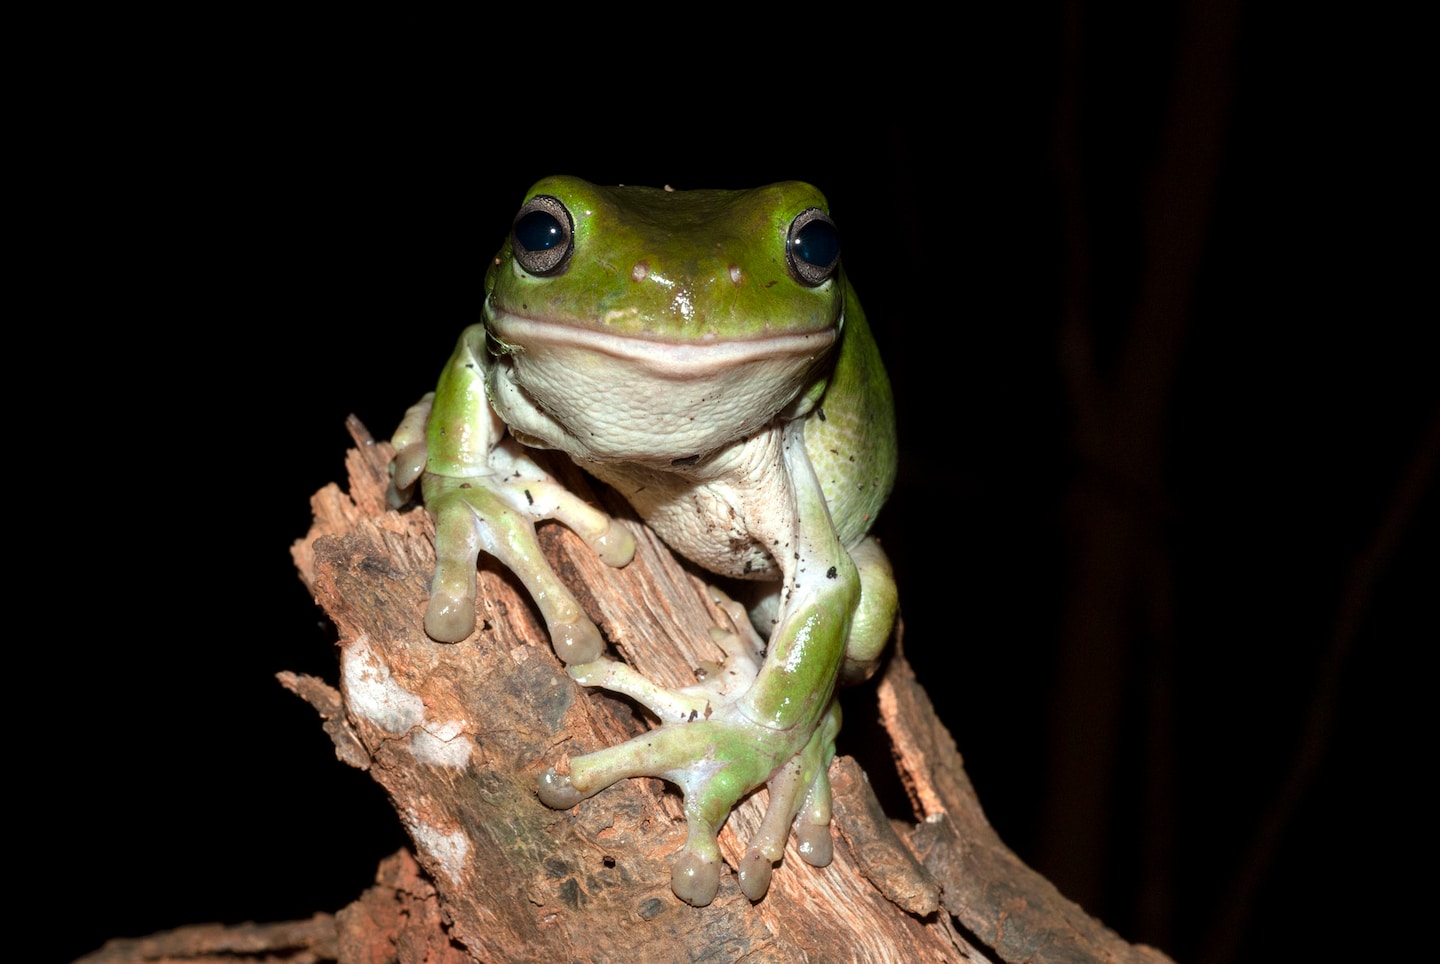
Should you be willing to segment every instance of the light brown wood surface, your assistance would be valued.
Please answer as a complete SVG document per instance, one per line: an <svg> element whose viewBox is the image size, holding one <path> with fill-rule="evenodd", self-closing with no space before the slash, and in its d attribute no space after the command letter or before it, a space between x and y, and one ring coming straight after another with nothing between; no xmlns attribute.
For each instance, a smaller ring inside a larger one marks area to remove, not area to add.
<svg viewBox="0 0 1440 964"><path fill-rule="evenodd" d="M714 904L694 909L670 891L670 861L685 838L678 791L655 779L626 780L567 811L549 810L535 796L537 776L566 757L620 741L650 728L640 709L615 695L578 686L566 675L523 591L508 573L481 558L478 631L460 644L436 644L421 629L434 533L423 509L389 510L384 501L389 450L352 419L348 491L333 483L313 496L314 527L292 550L302 578L339 629L340 685L285 672L280 682L316 708L342 762L364 769L385 788L415 847L381 863L375 886L336 916L286 924L240 930L201 926L137 941L113 941L85 962L242 960L341 961L905 961L1165 961L1158 951L1126 944L1022 864L989 828L959 755L896 643L874 688L879 718L911 807L906 814L884 814L863 770L847 756L833 762L835 856L831 866L814 869L789 848L763 901L748 901L727 869ZM729 626L698 575L688 571L609 493L600 502L635 533L637 558L623 569L608 568L562 526L542 525L541 539L557 571L621 656L662 685L684 685L703 661L720 659L709 629ZM737 808L721 835L722 852L733 867L763 812L763 789ZM569 485L587 485L577 470L553 466Z"/></svg>

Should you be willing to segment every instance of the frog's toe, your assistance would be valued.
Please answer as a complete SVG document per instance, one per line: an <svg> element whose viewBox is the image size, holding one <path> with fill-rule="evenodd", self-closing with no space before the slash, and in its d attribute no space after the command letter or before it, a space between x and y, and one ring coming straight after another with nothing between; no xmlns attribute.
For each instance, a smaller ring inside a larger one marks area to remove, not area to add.
<svg viewBox="0 0 1440 964"><path fill-rule="evenodd" d="M556 519L582 539L603 562L617 568L627 566L634 557L636 546L633 534L605 513L590 505L557 483L549 480L537 466L533 471L539 478L527 485L526 492L536 500L532 505L542 503L549 505L548 511L540 516ZM527 459L525 464L534 465Z"/></svg>
<svg viewBox="0 0 1440 964"><path fill-rule="evenodd" d="M602 561L613 567L620 568L629 564L633 559L636 549L635 537L615 520L607 520L606 528L601 534L587 541Z"/></svg>
<svg viewBox="0 0 1440 964"><path fill-rule="evenodd" d="M473 597L442 591L436 591L431 594L424 620L426 634L440 642L452 643L462 641L470 635L475 626L475 610Z"/></svg>
<svg viewBox="0 0 1440 964"><path fill-rule="evenodd" d="M448 552L442 554L439 550L456 548L453 542L445 546L437 541L437 564L432 582L430 599L427 606L424 622L426 633L437 641L449 643L458 642L468 637L474 629L476 620L476 559L478 552L471 537L452 555Z"/></svg>
<svg viewBox="0 0 1440 964"><path fill-rule="evenodd" d="M799 760L792 760L769 780L769 802L760 826L751 838L739 868L740 887L750 900L760 900L767 893L775 864L782 859L786 840L799 805L801 766Z"/></svg>
<svg viewBox="0 0 1440 964"><path fill-rule="evenodd" d="M831 790L826 769L821 769L809 787L794 826L800 856L808 863L817 867L829 866L833 858L833 840L831 832Z"/></svg>
<svg viewBox="0 0 1440 964"><path fill-rule="evenodd" d="M773 861L758 848L751 847L741 861L738 875L740 888L747 898L753 901L761 900L768 891L773 872Z"/></svg>
<svg viewBox="0 0 1440 964"><path fill-rule="evenodd" d="M427 447L422 443L411 445L397 452L390 466L391 479L387 492L387 502L391 508L400 508L410 501L414 493L414 488L425 468L427 456Z"/></svg>
<svg viewBox="0 0 1440 964"><path fill-rule="evenodd" d="M696 907L706 906L713 901L718 891L721 863L717 848L713 854L700 853L687 848L672 866L672 890L679 898Z"/></svg>
<svg viewBox="0 0 1440 964"><path fill-rule="evenodd" d="M415 405L410 407L392 437L391 442L396 454L390 466L391 481L387 491L387 501L391 508L398 509L408 503L413 495L413 488L425 469L428 451L426 440L426 429L433 404L434 392L425 394Z"/></svg>
<svg viewBox="0 0 1440 964"><path fill-rule="evenodd" d="M537 790L541 802L553 809L570 809L588 796L573 786L569 775L559 774L552 766L540 778Z"/></svg>
<svg viewBox="0 0 1440 964"><path fill-rule="evenodd" d="M555 652L567 666L590 663L598 658L603 650L603 640L597 627L581 613L574 618L553 622L548 626Z"/></svg>
<svg viewBox="0 0 1440 964"><path fill-rule="evenodd" d="M833 858L833 841L829 824L816 825L799 822L795 828L800 856L808 863L816 867L824 867L829 865Z"/></svg>
<svg viewBox="0 0 1440 964"><path fill-rule="evenodd" d="M431 597L426 609L425 626L427 634L440 642L458 642L469 636L475 625L476 565L480 549L480 534L474 514L462 498L449 495L433 498L427 490L427 500L436 525L436 565L431 583Z"/></svg>

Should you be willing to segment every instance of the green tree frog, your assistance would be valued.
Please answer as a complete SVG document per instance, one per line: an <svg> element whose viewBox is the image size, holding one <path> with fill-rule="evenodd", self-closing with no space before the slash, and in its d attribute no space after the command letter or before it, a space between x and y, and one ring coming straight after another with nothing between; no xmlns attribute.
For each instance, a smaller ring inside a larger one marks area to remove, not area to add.
<svg viewBox="0 0 1440 964"><path fill-rule="evenodd" d="M539 798L552 808L568 808L624 778L653 775L682 790L688 838L673 866L672 889L683 900L702 907L716 896L722 863L715 836L737 801L763 784L770 791L767 812L737 871L740 887L752 901L764 897L793 825L802 859L818 867L831 861L829 766L840 721L835 687L870 675L890 634L898 603L888 560L868 531L892 487L897 456L890 386L860 305L841 268L839 238L820 191L794 181L738 192L595 186L573 177L551 177L532 186L487 274L482 322L464 331L434 393L410 410L395 437L394 478L402 493L417 481L436 526L436 567L424 627L438 641L461 641L474 631L477 554L492 553L521 579L539 607L556 649L574 680L629 695L660 718L659 728L627 743L571 758L567 775L551 769L540 779ZM600 634L542 557L533 526L555 519L582 537L605 562L623 567L635 551L629 532L555 482L530 453L536 448L558 450L622 494L670 547L716 574L759 583L750 613L758 634L730 643L725 670L680 691L663 689L604 652Z"/></svg>

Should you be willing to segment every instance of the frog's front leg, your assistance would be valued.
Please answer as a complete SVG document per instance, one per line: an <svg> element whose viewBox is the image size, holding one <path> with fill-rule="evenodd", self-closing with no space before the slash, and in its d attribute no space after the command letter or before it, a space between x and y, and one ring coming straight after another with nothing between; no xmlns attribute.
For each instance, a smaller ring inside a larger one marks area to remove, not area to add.
<svg viewBox="0 0 1440 964"><path fill-rule="evenodd" d="M699 699L696 686L674 694L642 682L633 672L580 665L571 670L578 680L623 691L649 706L663 721L659 729L620 745L572 758L567 775L550 770L541 779L540 798L551 807L566 808L627 777L654 776L673 782L683 790L688 839L672 869L672 889L683 899L700 907L712 901L718 888L721 862L715 836L735 804L761 784L769 786L769 803L759 831L751 839L738 869L741 889L751 899L763 898L791 827L795 828L803 860L821 867L831 859L829 767L841 718L834 690L846 661L855 614L865 609L861 598L889 578L886 567L864 578L835 534L824 498L804 451L802 423L794 422L786 429L784 467L793 503L789 543L781 561L784 575L778 619L763 666L750 684L735 692L712 691L685 713L682 698ZM859 661L873 660L890 629L885 625L878 641L867 637L856 650Z"/></svg>
<svg viewBox="0 0 1440 964"><path fill-rule="evenodd" d="M435 522L437 562L425 619L426 632L437 640L455 643L475 629L476 561L481 550L494 556L521 579L542 613L556 651L567 664L589 662L601 655L601 635L542 555L535 531L536 521L554 518L578 534L606 563L623 567L634 555L634 539L628 532L553 480L505 430L505 425L487 402L483 379L484 329L477 325L463 333L426 413L424 400L409 412L396 437L395 483L398 488L413 480L417 461L415 435L423 418L425 433L422 487L425 503Z"/></svg>

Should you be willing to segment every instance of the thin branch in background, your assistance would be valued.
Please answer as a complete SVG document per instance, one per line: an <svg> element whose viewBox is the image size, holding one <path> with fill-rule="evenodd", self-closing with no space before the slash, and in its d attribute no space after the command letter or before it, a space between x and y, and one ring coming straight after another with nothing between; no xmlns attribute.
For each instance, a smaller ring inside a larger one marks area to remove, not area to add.
<svg viewBox="0 0 1440 964"><path fill-rule="evenodd" d="M1330 644L1320 664L1319 676L1293 762L1277 795L1262 818L1226 892L1198 959L1203 964L1221 964L1234 958L1250 920L1258 892L1268 876L1287 827L1314 784L1322 762L1330 746L1347 663L1382 576L1386 573L1435 477L1440 457L1440 409L1438 407L1399 479L1371 541L1352 561L1342 592Z"/></svg>
<svg viewBox="0 0 1440 964"><path fill-rule="evenodd" d="M1059 350L1073 421L1071 442L1078 471L1067 500L1071 552L1051 726L1049 771L1051 784L1037 837L1037 861L1081 904L1113 914L1120 899L1106 893L1105 867L1121 844L1112 837L1115 786L1121 778L1122 704L1133 673L1146 673L1145 819L1137 830L1144 877L1134 914L1137 937L1169 944L1173 897L1173 771L1157 763L1173 757L1174 567L1164 540L1170 497L1164 471L1172 402L1214 210L1224 136L1230 112L1239 3L1190 1L1180 11L1167 107L1158 132L1156 159L1144 185L1141 226L1144 261L1118 353L1097 350L1118 320L1095 316L1095 292L1115 280L1098 276L1091 250L1098 228L1089 218L1094 199L1083 166L1083 128L1089 120L1103 134L1110 129L1089 117L1082 85L1088 75L1085 12L1077 2L1065 5L1065 83L1057 119L1057 160L1066 212L1066 295Z"/></svg>

